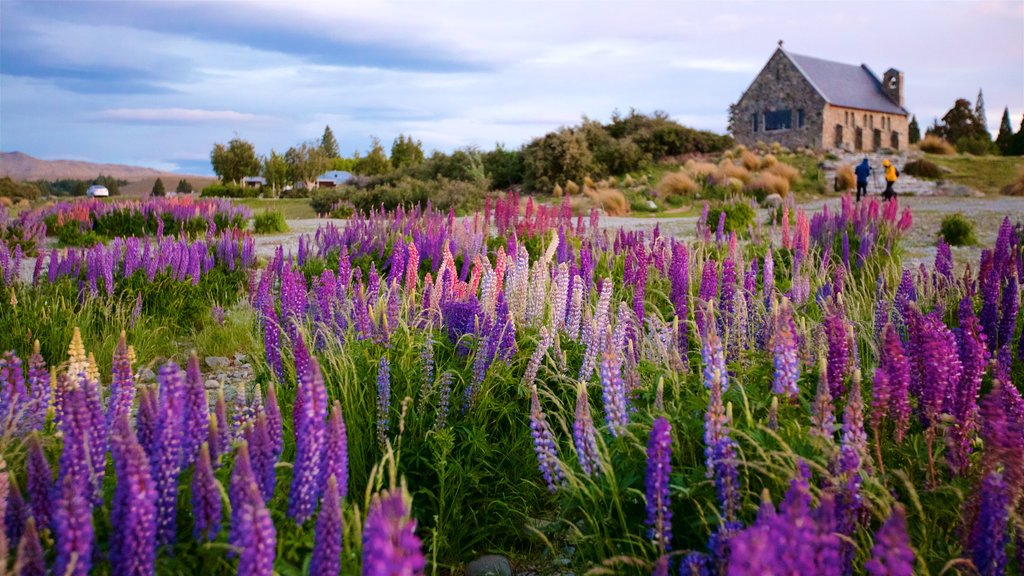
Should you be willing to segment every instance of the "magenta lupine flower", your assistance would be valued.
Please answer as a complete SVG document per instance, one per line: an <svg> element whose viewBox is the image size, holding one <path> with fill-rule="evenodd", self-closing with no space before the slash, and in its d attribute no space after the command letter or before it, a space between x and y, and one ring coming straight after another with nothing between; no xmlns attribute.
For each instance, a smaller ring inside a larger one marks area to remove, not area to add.
<svg viewBox="0 0 1024 576"><path fill-rule="evenodd" d="M578 391L573 432L574 443L580 465L585 475L599 474L603 471L598 450L595 430L590 411L589 401L585 384L581 383Z"/></svg>
<svg viewBox="0 0 1024 576"><path fill-rule="evenodd" d="M912 373L919 380L916 387L919 391L919 407L922 413L924 424L930 428L937 424L946 403L949 392L959 382L962 372L962 368L957 351L956 338L939 317L932 315L923 316L914 311L914 320L911 324L911 340L915 347L915 354L911 357Z"/></svg>
<svg viewBox="0 0 1024 576"><path fill-rule="evenodd" d="M204 442L200 448L191 483L191 490L192 512L194 519L193 536L198 540L215 540L221 529L222 504L219 487L213 471L208 444Z"/></svg>
<svg viewBox="0 0 1024 576"><path fill-rule="evenodd" d="M961 300L959 311L960 323L958 343L960 360L963 368L960 380L952 386L950 397L952 401L947 410L955 417L954 423L947 428L948 453L947 458L952 470L959 473L967 467L972 441L977 425L977 417L978 409L977 400L983 376L987 369L988 359L988 349L979 323L973 312L971 298L967 296Z"/></svg>
<svg viewBox="0 0 1024 576"><path fill-rule="evenodd" d="M332 473L325 483L315 530L316 537L309 572L310 576L335 576L340 573L341 565L340 561L343 543L343 523L342 506L343 496L339 494L338 481Z"/></svg>
<svg viewBox="0 0 1024 576"><path fill-rule="evenodd" d="M859 371L855 371L845 409L841 437L841 453L840 470L845 473L854 473L867 461L867 437L864 429L863 412L863 400L861 394L860 376Z"/></svg>
<svg viewBox="0 0 1024 576"><path fill-rule="evenodd" d="M901 443L909 427L909 420L911 408L909 400L910 367L897 331L892 324L887 324L884 329L883 340L880 352L879 366L875 374L875 400L872 407L872 426L876 429L887 414L893 420L895 427L895 438L897 443ZM884 377L885 383L879 382Z"/></svg>
<svg viewBox="0 0 1024 576"><path fill-rule="evenodd" d="M719 313L719 330L729 338L735 315L736 266L733 258L726 258L722 265L721 280L720 284L718 309Z"/></svg>
<svg viewBox="0 0 1024 576"><path fill-rule="evenodd" d="M90 503L90 485L86 477L79 477L75 474L66 474L56 489L52 521L55 543L56 556L53 573L68 576L87 576L92 566L92 556L94 545L94 530L92 522L92 507Z"/></svg>
<svg viewBox="0 0 1024 576"><path fill-rule="evenodd" d="M276 547L276 533L270 513L260 496L258 487L253 483L249 483L245 488L243 501L232 504L239 506L238 522L239 526L238 531L239 539L236 545L240 548L238 574L257 576L272 576Z"/></svg>
<svg viewBox="0 0 1024 576"><path fill-rule="evenodd" d="M421 541L415 534L416 522L411 517L411 508L404 490L386 490L374 496L367 515L363 532L363 576L418 576L424 574L426 562L421 547Z"/></svg>
<svg viewBox="0 0 1024 576"><path fill-rule="evenodd" d="M812 415L812 426L809 434L818 436L832 442L835 428L835 418L832 397L829 390L828 375L826 361L823 357L819 363L819 380Z"/></svg>
<svg viewBox="0 0 1024 576"><path fill-rule="evenodd" d="M182 440L182 468L186 468L194 462L199 446L207 439L209 427L209 407L205 387L201 375L198 356L193 353L187 366L184 396L184 426Z"/></svg>
<svg viewBox="0 0 1024 576"><path fill-rule="evenodd" d="M127 416L122 415L116 423L112 441L113 458L117 480L117 485L111 508L111 525L114 533L109 537L112 572L116 574L145 575L154 573L155 568L157 525L157 490L151 474L149 460L131 430Z"/></svg>
<svg viewBox="0 0 1024 576"><path fill-rule="evenodd" d="M826 316L823 322L828 344L828 355L827 374L830 392L832 398L837 398L843 395L846 389L844 381L850 362L850 342L848 336L847 324L842 307L834 306L830 313Z"/></svg>
<svg viewBox="0 0 1024 576"><path fill-rule="evenodd" d="M897 314L896 319L901 326L905 327L910 315L910 302L916 302L917 298L916 292L911 274L908 269L904 269L902 274L901 281L897 289L894 300L894 308Z"/></svg>
<svg viewBox="0 0 1024 576"><path fill-rule="evenodd" d="M534 442L534 446L538 459L538 465L549 491L555 492L558 486L564 482L564 473L557 455L557 449L552 431L546 421L545 416L541 408L536 386L532 386L531 391L530 425Z"/></svg>
<svg viewBox="0 0 1024 576"><path fill-rule="evenodd" d="M705 418L704 436L707 477L713 478L724 518L728 521L732 521L739 506L738 473L736 466L736 446L729 434L730 418L722 398L724 377L719 373L720 368L711 367L710 371L706 366L705 373L705 384L709 389L709 403Z"/></svg>
<svg viewBox="0 0 1024 576"><path fill-rule="evenodd" d="M53 483L53 478L50 466L37 436L30 436L27 460L27 479L26 490L28 501L28 506L32 516L36 519L42 528L49 527L52 507L50 501Z"/></svg>
<svg viewBox="0 0 1024 576"><path fill-rule="evenodd" d="M649 537L655 544L660 554L664 554L670 551L672 542L671 523L672 516L669 483L671 472L672 440L670 423L663 417L658 417L653 424L647 449L647 463L646 486L647 517L646 524L649 529Z"/></svg>
<svg viewBox="0 0 1024 576"><path fill-rule="evenodd" d="M902 506L896 505L890 516L875 535L874 544L871 550L872 556L865 564L865 569L870 576L912 576L915 562L915 556L906 531L906 519Z"/></svg>
<svg viewBox="0 0 1024 576"><path fill-rule="evenodd" d="M390 371L390 365L387 356L382 356L379 362L377 376L377 438L379 446L384 446L388 438L391 402Z"/></svg>
<svg viewBox="0 0 1024 576"><path fill-rule="evenodd" d="M975 567L981 576L997 576L1006 574L1007 564L1006 546L1009 544L1010 538L1008 523L1011 501L1010 490L1000 472L990 472L985 477L979 490L981 502L975 523L970 534L970 546Z"/></svg>
<svg viewBox="0 0 1024 576"><path fill-rule="evenodd" d="M296 442L296 453L292 480L289 495L288 515L299 524L303 524L313 513L319 496L321 460L323 453L327 396L320 368L317 359L311 359L309 373L301 379L299 394L303 399L300 409L296 408L294 416L294 426Z"/></svg>
<svg viewBox="0 0 1024 576"><path fill-rule="evenodd" d="M625 386L621 376L622 360L617 350L606 352L599 366L600 378L602 386L606 421L613 436L618 437L624 433L629 421L625 393Z"/></svg>
<svg viewBox="0 0 1024 576"><path fill-rule="evenodd" d="M15 572L20 576L45 576L46 572L45 557L34 517L29 517L26 522L25 530L20 540L17 550L17 560L15 564Z"/></svg>
<svg viewBox="0 0 1024 576"><path fill-rule="evenodd" d="M181 468L184 433L183 422L185 400L184 377L178 365L173 362L169 362L160 367L158 378L160 386L160 393L157 424L150 456L153 480L156 488L157 522L157 545L173 543L175 536L175 520L177 508L177 483Z"/></svg>
<svg viewBox="0 0 1024 576"><path fill-rule="evenodd" d="M327 428L323 465L321 472L321 490L325 489L328 479L333 477L336 481L341 500L347 496L348 471L347 432L340 403L336 400L332 406Z"/></svg>
<svg viewBox="0 0 1024 576"><path fill-rule="evenodd" d="M776 314L775 326L771 338L771 347L774 357L774 371L773 394L786 394L793 399L799 394L798 381L800 370L796 337L796 330L792 316L792 312L788 299L783 299Z"/></svg>
<svg viewBox="0 0 1024 576"><path fill-rule="evenodd" d="M112 365L112 376L107 411L107 425L110 426L119 419L122 414L126 415L130 414L135 395L135 385L129 352L124 332L123 331L114 351Z"/></svg>

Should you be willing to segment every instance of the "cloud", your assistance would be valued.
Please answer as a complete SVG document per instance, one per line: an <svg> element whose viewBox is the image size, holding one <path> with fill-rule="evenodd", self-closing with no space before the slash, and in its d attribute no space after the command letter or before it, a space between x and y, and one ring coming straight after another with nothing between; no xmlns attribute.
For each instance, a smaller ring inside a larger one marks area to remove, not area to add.
<svg viewBox="0 0 1024 576"><path fill-rule="evenodd" d="M738 60L719 58L685 58L672 60L668 64L671 68L687 70L694 70L729 73L756 73L764 66L764 62L748 60Z"/></svg>
<svg viewBox="0 0 1024 576"><path fill-rule="evenodd" d="M221 123L243 123L271 119L265 116L244 113L228 110L214 110L175 108L120 108L104 110L98 113L97 118L101 120L137 123L174 124Z"/></svg>

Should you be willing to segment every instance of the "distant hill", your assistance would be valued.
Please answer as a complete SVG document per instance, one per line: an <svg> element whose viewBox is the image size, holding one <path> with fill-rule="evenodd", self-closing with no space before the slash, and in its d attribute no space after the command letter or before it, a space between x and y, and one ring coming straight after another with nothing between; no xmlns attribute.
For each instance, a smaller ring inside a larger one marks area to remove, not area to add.
<svg viewBox="0 0 1024 576"><path fill-rule="evenodd" d="M0 152L0 177L8 176L15 180L37 180L78 179L85 180L94 178L101 174L132 182L147 180L152 181L159 177L163 179L165 183L172 191L179 178L186 178L190 180L214 180L210 177L170 173L143 167L114 164L103 164L69 160L41 160L20 152Z"/></svg>

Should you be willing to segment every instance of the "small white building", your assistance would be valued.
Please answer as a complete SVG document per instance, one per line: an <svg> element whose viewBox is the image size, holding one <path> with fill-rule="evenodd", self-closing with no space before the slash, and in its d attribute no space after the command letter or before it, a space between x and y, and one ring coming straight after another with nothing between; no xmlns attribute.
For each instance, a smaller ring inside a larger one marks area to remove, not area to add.
<svg viewBox="0 0 1024 576"><path fill-rule="evenodd" d="M99 185L92 185L87 189L86 194L87 197L109 197L109 190L105 186Z"/></svg>
<svg viewBox="0 0 1024 576"><path fill-rule="evenodd" d="M346 171L332 170L325 173L317 177L317 185L321 188L333 188L341 186L349 182L352 178L352 174Z"/></svg>
<svg viewBox="0 0 1024 576"><path fill-rule="evenodd" d="M242 178L242 183L243 187L248 188L261 188L267 185L267 180L263 177L258 177L250 176Z"/></svg>

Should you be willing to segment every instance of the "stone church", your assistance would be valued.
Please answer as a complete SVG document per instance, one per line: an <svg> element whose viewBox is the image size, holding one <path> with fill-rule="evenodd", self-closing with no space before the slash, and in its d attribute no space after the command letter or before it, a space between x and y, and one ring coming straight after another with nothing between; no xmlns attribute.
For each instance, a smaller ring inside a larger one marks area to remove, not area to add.
<svg viewBox="0 0 1024 576"><path fill-rule="evenodd" d="M781 40L778 48L736 104L730 107L730 130L737 143L751 146L759 141L767 143L777 142L788 148L840 149L853 151L902 150L908 147L909 112L904 108L904 74L894 69L887 70L881 80L865 65L856 66L792 53L784 49Z"/></svg>

